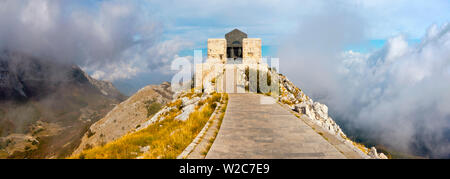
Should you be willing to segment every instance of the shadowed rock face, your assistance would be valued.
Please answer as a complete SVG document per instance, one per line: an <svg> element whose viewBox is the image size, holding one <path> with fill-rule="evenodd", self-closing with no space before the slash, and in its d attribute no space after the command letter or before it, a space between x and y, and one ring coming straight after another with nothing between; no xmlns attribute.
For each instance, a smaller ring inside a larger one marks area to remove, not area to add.
<svg viewBox="0 0 450 179"><path fill-rule="evenodd" d="M9 52L1 52L0 57L0 158L10 157L17 158L42 158L61 157L71 153L79 143L82 136L91 124L102 118L114 105L126 98L109 82L94 80L77 66L63 63L53 60L39 59L25 54Z"/></svg>
<svg viewBox="0 0 450 179"><path fill-rule="evenodd" d="M14 100L20 99L24 100L32 98L39 98L44 97L56 91L61 88L72 85L83 87L92 88L97 90L106 96L114 98L122 99L126 98L109 82L103 81L93 79L76 65L70 65L53 61L40 59L18 53L5 52L0 55L0 70L1 74L0 79L0 99L7 100L9 99Z"/></svg>

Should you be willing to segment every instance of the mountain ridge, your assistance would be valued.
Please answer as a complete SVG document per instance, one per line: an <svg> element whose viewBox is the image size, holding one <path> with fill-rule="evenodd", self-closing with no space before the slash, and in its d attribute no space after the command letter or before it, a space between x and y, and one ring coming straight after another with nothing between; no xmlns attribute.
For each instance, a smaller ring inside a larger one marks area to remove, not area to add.
<svg viewBox="0 0 450 179"><path fill-rule="evenodd" d="M141 89L126 100L114 107L104 118L93 124L83 136L80 144L74 152L73 155L79 154L84 150L103 145L109 142L116 140L122 136L134 131L138 128L163 106L172 100L173 93L170 88L170 83L166 82L159 85L149 85Z"/></svg>
<svg viewBox="0 0 450 179"><path fill-rule="evenodd" d="M3 51L0 56L0 158L58 158L70 154L81 138L87 128L102 117L116 104L126 98L109 82L94 79L77 66L72 64L50 59L40 58L18 52Z"/></svg>

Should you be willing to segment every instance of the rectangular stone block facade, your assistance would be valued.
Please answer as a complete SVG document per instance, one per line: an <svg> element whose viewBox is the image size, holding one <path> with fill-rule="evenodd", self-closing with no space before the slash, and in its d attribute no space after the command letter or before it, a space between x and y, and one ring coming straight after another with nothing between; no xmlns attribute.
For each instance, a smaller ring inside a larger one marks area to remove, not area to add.
<svg viewBox="0 0 450 179"><path fill-rule="evenodd" d="M261 51L262 44L261 39L257 38L247 38L243 39L243 63L246 64L257 63L261 63L262 53L262 49Z"/></svg>
<svg viewBox="0 0 450 179"><path fill-rule="evenodd" d="M255 63L257 64L261 63L262 53L262 44L261 39L257 38L244 38L242 44L242 63L245 64L251 64ZM208 39L208 49L207 51L208 63L217 63L226 64L227 62L227 43L226 39Z"/></svg>
<svg viewBox="0 0 450 179"><path fill-rule="evenodd" d="M207 47L208 45L207 56L208 57L207 61L211 63L226 63L227 59L227 44L225 39L208 39L208 42Z"/></svg>

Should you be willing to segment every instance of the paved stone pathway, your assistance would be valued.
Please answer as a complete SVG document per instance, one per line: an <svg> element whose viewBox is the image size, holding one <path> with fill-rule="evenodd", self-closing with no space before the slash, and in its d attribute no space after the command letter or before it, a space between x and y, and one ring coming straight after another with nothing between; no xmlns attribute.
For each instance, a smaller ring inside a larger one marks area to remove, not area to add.
<svg viewBox="0 0 450 179"><path fill-rule="evenodd" d="M255 94L229 94L229 98L228 107L224 119L217 137L206 157L208 159L239 159L243 158L256 159L288 159L305 158L309 159L324 158L346 158L338 150L306 124L288 111L276 103L271 103L271 98Z"/></svg>

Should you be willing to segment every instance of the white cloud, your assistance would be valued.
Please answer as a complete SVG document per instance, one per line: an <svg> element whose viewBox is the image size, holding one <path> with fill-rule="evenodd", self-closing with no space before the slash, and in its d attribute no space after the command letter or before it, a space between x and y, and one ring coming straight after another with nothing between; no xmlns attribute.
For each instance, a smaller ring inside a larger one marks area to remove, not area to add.
<svg viewBox="0 0 450 179"><path fill-rule="evenodd" d="M42 0L35 0L27 4L27 5L23 10L21 16L20 14L20 19L23 24L27 24L28 27L40 32L46 31L54 25L52 21L53 21L54 14L58 13L58 11L54 9L55 7L50 5L48 1Z"/></svg>
<svg viewBox="0 0 450 179"><path fill-rule="evenodd" d="M163 28L160 22L140 6L146 1L135 0L131 1L121 1L117 0L92 2L88 5L81 1L64 1L64 2L49 0L7 0L0 2L0 23L2 27L0 31L0 49L27 53L38 57L71 63L80 65L98 79L115 80L125 78L131 78L142 72L159 70L165 67L178 52L182 48L188 45L185 39L179 39L175 36L163 39Z"/></svg>
<svg viewBox="0 0 450 179"><path fill-rule="evenodd" d="M408 49L408 42L405 40L404 36L398 36L388 40L388 45L387 49L386 62L391 63L396 59L406 54Z"/></svg>
<svg viewBox="0 0 450 179"><path fill-rule="evenodd" d="M101 66L90 65L88 66L84 66L83 69L93 74L93 77L97 79L102 79L110 81L114 81L122 79L129 79L134 77L141 73L158 73L162 75L160 76L176 73L170 70L170 65L172 61L178 57L178 52L184 48L192 44L176 39L164 41L152 46L145 48L141 45L128 49L121 54L120 58L121 60L117 62L104 64Z"/></svg>
<svg viewBox="0 0 450 179"><path fill-rule="evenodd" d="M309 94L313 94L316 98L328 104L334 117L343 122L346 129L359 130L358 134L405 152L412 152L433 157L450 157L450 102L450 82L450 76L448 72L450 68L450 25L446 24L440 27L431 26L419 44L409 45L402 35L391 38L383 48L370 54L363 54L352 52L346 52L338 58L322 54L305 59L321 65L311 65L305 62L301 70L287 71L288 75ZM284 63L301 65L304 61L300 60L305 55L295 53L298 58L281 58L288 61ZM304 36L313 35L308 30ZM295 50L303 52L301 48ZM328 81L320 79L333 79ZM281 66L282 71L286 66Z"/></svg>

